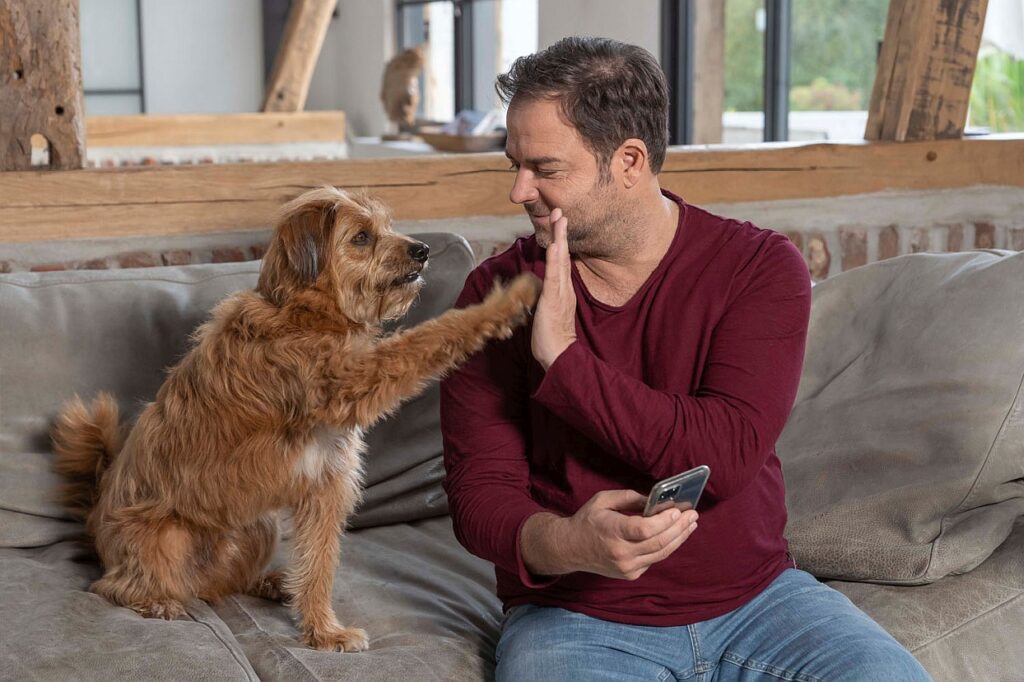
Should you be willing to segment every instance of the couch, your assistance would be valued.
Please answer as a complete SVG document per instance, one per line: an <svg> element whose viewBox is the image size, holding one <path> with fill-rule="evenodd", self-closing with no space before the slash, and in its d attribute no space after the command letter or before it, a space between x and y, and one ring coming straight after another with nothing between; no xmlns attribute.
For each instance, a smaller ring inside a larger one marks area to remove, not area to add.
<svg viewBox="0 0 1024 682"><path fill-rule="evenodd" d="M501 615L491 566L463 551L454 538L440 481L443 475L436 385L369 432L367 496L344 537L333 602L343 622L367 628L372 649L360 654L318 653L299 644L292 615L280 604L238 594L214 605L196 601L175 621L146 620L87 591L100 569L76 541L81 529L54 503L48 427L60 403L73 393L113 392L129 417L156 393L164 372L187 348L188 336L217 301L232 291L255 286L258 262L141 269L0 274L0 656L0 678L16 680L478 680L491 678ZM908 647L938 680L1024 680L1016 654L1024 640L1024 408L1019 390L1024 367L1024 256L1002 251L938 256L913 255L861 268L816 285L806 367L796 408L778 446L789 488L790 538L796 561L850 597ZM432 255L421 299L401 324L410 326L451 306L474 262L468 244L456 235L424 234ZM287 532L277 560L286 558Z"/></svg>

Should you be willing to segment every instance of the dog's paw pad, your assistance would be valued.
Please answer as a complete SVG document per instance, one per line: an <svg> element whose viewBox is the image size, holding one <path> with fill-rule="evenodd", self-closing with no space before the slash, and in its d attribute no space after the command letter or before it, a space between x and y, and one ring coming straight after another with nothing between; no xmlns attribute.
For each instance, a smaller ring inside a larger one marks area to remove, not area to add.
<svg viewBox="0 0 1024 682"><path fill-rule="evenodd" d="M366 650L369 645L368 635L365 630L358 628L343 628L336 630L331 630L324 632L315 632L306 636L306 643L313 648L324 651L358 652Z"/></svg>

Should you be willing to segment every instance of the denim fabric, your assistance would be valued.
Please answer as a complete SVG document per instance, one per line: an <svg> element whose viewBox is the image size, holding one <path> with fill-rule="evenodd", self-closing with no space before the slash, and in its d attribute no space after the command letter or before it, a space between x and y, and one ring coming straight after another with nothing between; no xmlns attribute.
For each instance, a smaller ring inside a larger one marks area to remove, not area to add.
<svg viewBox="0 0 1024 682"><path fill-rule="evenodd" d="M497 682L554 682L562 680L692 680L696 682L768 680L775 679L815 682L884 680L888 682L931 680L921 665L897 641L844 596L799 569L788 569L746 605L716 618L686 626L668 627L634 626L605 621L563 609L526 605L509 610L497 649Z"/></svg>

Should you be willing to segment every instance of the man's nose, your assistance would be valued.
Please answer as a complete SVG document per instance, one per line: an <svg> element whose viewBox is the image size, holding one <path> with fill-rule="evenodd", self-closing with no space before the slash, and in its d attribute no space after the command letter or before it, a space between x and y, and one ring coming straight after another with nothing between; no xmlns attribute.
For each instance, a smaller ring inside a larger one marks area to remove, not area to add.
<svg viewBox="0 0 1024 682"><path fill-rule="evenodd" d="M522 204L537 199L537 192L532 182L532 175L526 170L521 169L517 171L515 180L509 196L511 201L516 204Z"/></svg>

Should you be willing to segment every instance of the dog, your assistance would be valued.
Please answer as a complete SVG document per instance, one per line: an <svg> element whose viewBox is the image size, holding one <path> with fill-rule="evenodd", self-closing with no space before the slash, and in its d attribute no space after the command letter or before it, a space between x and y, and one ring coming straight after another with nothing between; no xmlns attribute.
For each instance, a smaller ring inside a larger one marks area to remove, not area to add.
<svg viewBox="0 0 1024 682"><path fill-rule="evenodd" d="M338 560L340 536L361 495L363 431L495 338L508 338L527 318L539 295L540 280L523 274L504 287L499 283L480 304L446 313L414 327L385 335L381 322L402 316L417 298L428 257L427 245L395 232L385 205L369 196L326 187L309 191L284 206L262 264L256 289L226 297L194 334L191 350L170 370L155 399L146 406L126 438L122 438L118 406L110 394L100 393L88 407L77 395L60 410L53 427L55 469L65 480L60 493L64 506L85 524L86 536L96 550L104 571L90 590L144 616L171 619L183 614L190 598L214 602L235 592L286 601L298 611L301 636L306 645L326 651L360 651L369 647L366 631L339 623L330 600ZM277 513L290 510L294 527L294 549L287 572L265 570L278 540Z"/></svg>

